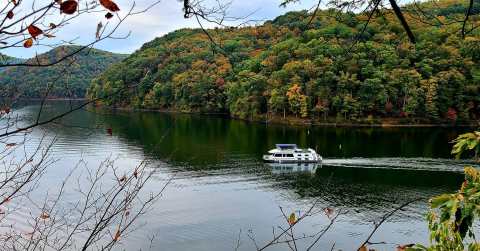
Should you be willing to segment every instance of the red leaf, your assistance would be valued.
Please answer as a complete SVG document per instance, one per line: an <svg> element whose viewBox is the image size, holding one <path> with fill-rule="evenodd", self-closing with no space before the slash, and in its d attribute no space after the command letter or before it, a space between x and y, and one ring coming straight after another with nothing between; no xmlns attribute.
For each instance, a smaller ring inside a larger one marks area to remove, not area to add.
<svg viewBox="0 0 480 251"><path fill-rule="evenodd" d="M108 0L100 0L100 4L106 8L107 9L113 12L119 11L120 10L116 3L112 2L114 1Z"/></svg>
<svg viewBox="0 0 480 251"><path fill-rule="evenodd" d="M61 3L60 7L61 13L70 14L72 14L76 12L78 5L78 3L74 0L68 0L62 3Z"/></svg>
<svg viewBox="0 0 480 251"><path fill-rule="evenodd" d="M449 107L451 108L448 108L447 114L447 118L452 121L456 121L457 119L457 111L453 108Z"/></svg>
<svg viewBox="0 0 480 251"><path fill-rule="evenodd" d="M8 19L12 19L14 17L14 13L11 11L10 10L7 14L7 17Z"/></svg>
<svg viewBox="0 0 480 251"><path fill-rule="evenodd" d="M32 24L28 26L28 31L30 35L31 35L33 39L35 39L44 32L39 28Z"/></svg>

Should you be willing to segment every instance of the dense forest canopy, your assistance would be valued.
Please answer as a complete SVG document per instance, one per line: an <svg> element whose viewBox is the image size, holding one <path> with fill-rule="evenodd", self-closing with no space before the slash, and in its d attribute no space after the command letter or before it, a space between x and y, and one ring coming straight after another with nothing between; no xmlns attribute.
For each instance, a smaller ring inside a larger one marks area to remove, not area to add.
<svg viewBox="0 0 480 251"><path fill-rule="evenodd" d="M265 114L319 119L354 120L376 117L423 118L431 121L454 120L474 120L480 117L480 34L478 30L471 30L464 39L459 34L467 7L465 2L446 0L412 4L401 7L418 41L414 44L410 43L402 27L390 9L380 9L366 27L368 13L340 12L332 9L319 11L313 20L307 11L291 12L255 27L216 29L207 31L220 46L215 46L204 32L198 29L181 29L147 43L143 47L121 62L113 65L92 81L89 91L90 98L108 96L129 85L138 85L138 87L104 99L103 104L135 108L166 109L189 112L225 112L234 117L249 119L264 118ZM472 9L470 18L472 25L480 24L480 3L476 2Z"/></svg>
<svg viewBox="0 0 480 251"><path fill-rule="evenodd" d="M47 86L52 85L47 95L50 97L64 97L83 98L90 83L93 78L105 70L108 66L125 58L128 55L117 54L95 49L88 49L77 54L73 57L58 64L47 67L28 67L18 66L5 68L0 79L0 87L3 91L3 95L7 95L10 93L27 98L42 98L46 94ZM79 48L78 46L60 46L25 62L37 62L46 63L53 62ZM10 58L4 58L10 63L16 62L20 59Z"/></svg>

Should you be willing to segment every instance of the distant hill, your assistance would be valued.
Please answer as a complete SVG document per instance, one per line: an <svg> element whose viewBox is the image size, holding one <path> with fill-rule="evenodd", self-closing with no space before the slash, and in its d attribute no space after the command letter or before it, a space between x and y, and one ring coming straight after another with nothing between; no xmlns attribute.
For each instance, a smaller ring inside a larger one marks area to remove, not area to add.
<svg viewBox="0 0 480 251"><path fill-rule="evenodd" d="M0 65L16 63L19 63L25 61L25 59L17 58L6 55L0 53ZM0 72L6 69L7 68L0 68Z"/></svg>
<svg viewBox="0 0 480 251"><path fill-rule="evenodd" d="M89 97L107 96L118 89L140 83L140 88L109 97L102 104L128 107L158 109L167 109L189 112L226 112L232 116L247 119L265 119L265 115L300 117L307 119L339 121L348 120L362 120L368 122L375 118L405 118L410 121L420 118L431 121L474 120L480 119L480 28L472 31L465 39L460 36L461 24L467 9L467 2L455 0L436 0L402 6L405 16L415 35L417 44L410 43L403 28L392 10L382 8L364 29L369 13L340 12L336 10L321 10L313 20L307 11L291 12L254 27L214 29L208 31L222 48L212 51L214 47L208 37L199 29L181 29L147 43L123 61L110 67L102 74L93 80L89 92ZM468 27L480 27L480 3L474 2ZM352 47L352 40L359 41Z"/></svg>
<svg viewBox="0 0 480 251"><path fill-rule="evenodd" d="M73 57L49 67L24 67L20 66L14 67L8 67L3 70L0 80L0 88L6 92L19 93L26 98L38 98L43 97L47 86L52 85L49 97L54 98L70 97L77 98L83 98L92 78L104 71L108 66L125 58L128 55L117 54L96 49L86 49ZM25 61L34 63L38 60L43 63L53 62L57 60L79 48L76 46L61 46L39 55L38 58L33 58ZM19 60L11 57L3 56L5 61L14 62L19 62Z"/></svg>

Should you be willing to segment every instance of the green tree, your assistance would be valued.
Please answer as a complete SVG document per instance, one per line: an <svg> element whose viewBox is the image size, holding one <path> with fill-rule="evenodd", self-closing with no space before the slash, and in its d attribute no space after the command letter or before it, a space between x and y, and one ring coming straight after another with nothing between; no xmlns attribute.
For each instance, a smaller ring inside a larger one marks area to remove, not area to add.
<svg viewBox="0 0 480 251"><path fill-rule="evenodd" d="M273 89L271 92L268 102L270 109L275 113L277 113L282 112L284 119L286 115L286 110L288 107L288 100L287 100L285 92L282 91L277 89Z"/></svg>

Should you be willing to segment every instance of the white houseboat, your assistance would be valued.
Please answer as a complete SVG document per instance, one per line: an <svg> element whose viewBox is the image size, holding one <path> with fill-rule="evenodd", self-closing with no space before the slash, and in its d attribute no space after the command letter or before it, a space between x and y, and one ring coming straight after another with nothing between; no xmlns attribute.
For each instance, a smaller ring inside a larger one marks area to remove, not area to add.
<svg viewBox="0 0 480 251"><path fill-rule="evenodd" d="M322 163L322 157L314 150L310 148L306 149L298 148L296 144L276 144L276 148L269 151L268 150L268 154L263 156L263 160L267 162L274 163Z"/></svg>

